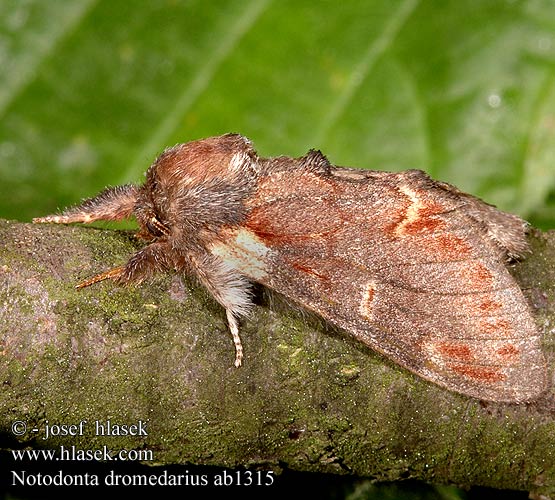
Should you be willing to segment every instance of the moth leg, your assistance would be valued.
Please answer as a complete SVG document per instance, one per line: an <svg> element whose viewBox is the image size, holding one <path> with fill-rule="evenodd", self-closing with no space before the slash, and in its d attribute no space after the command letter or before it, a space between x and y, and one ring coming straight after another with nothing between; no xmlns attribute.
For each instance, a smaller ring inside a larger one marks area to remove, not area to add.
<svg viewBox="0 0 555 500"><path fill-rule="evenodd" d="M92 277L77 285L76 288L80 289L101 281L108 279L112 279L117 283L122 285L134 282L139 283L149 276L172 267L172 263L167 261L168 249L168 244L165 242L156 242L147 246L140 250L131 257L125 266L117 267Z"/></svg>
<svg viewBox="0 0 555 500"><path fill-rule="evenodd" d="M107 188L95 197L85 200L81 204L66 210L60 214L55 214L32 219L34 223L73 223L75 222L88 223L98 220L120 220L131 216L137 199L139 188L134 185L130 184L126 185Z"/></svg>
<svg viewBox="0 0 555 500"><path fill-rule="evenodd" d="M107 279L112 279L116 280L120 277L126 267L117 267L110 270L100 274L94 276L78 284L75 288L79 289L87 287L98 282L103 281Z"/></svg>
<svg viewBox="0 0 555 500"><path fill-rule="evenodd" d="M243 355L243 349L241 341L239 334L239 325L238 320L230 309L226 309L226 314L230 330L233 340L236 352L236 358L234 364L236 367L240 367L242 363Z"/></svg>
<svg viewBox="0 0 555 500"><path fill-rule="evenodd" d="M199 280L208 290L215 299L219 303L225 308L229 328L234 342L236 354L234 363L236 367L242 366L243 350L239 332L239 323L238 318L247 314L252 304L250 297L250 285L247 279L233 268L218 257L207 255L199 258L191 257L192 266Z"/></svg>

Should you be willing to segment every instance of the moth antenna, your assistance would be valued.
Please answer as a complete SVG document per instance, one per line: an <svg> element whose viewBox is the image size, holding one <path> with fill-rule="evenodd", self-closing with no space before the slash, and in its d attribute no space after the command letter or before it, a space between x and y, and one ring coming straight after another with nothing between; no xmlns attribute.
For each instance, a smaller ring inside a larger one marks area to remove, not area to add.
<svg viewBox="0 0 555 500"><path fill-rule="evenodd" d="M65 211L60 214L54 214L33 219L33 223L73 223L75 222L88 223L98 220L121 220L131 216L137 199L139 188L131 184L107 188L98 195L84 201L80 204Z"/></svg>

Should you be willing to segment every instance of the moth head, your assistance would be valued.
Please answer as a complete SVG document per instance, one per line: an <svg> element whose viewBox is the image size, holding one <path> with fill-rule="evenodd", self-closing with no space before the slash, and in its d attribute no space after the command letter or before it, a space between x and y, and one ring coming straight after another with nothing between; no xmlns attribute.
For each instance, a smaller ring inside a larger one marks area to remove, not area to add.
<svg viewBox="0 0 555 500"><path fill-rule="evenodd" d="M133 211L141 228L140 235L147 239L155 239L169 235L176 226L196 226L215 218L222 220L233 219L238 207L232 203L241 198L255 180L258 157L249 140L238 134L227 134L222 136L214 137L177 145L167 149L157 158L147 171L145 184L141 188Z"/></svg>

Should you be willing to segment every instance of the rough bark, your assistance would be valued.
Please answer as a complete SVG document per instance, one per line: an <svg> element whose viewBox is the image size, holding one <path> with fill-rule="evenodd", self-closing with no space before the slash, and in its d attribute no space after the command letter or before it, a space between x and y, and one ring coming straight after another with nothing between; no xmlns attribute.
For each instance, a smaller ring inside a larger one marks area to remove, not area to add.
<svg viewBox="0 0 555 500"><path fill-rule="evenodd" d="M194 464L344 473L384 480L415 478L433 482L527 490L555 497L555 394L552 388L541 400L525 405L485 403L450 392L419 379L341 333L292 308L264 299L242 326L245 366L234 368L234 349L222 309L194 284L175 275L158 276L139 286L120 288L108 281L79 291L73 286L85 278L122 263L139 246L130 232L77 227L38 226L0 220L0 373L4 388L0 394L0 426L4 447L52 448L75 445L79 449L152 449L155 464ZM555 354L554 334L555 232L531 234L532 255L512 269L533 307L538 324L544 333L544 346L552 380ZM95 434L94 421L124 424L145 422L149 436L108 437ZM85 419L83 435L45 438L46 424L78 424ZM10 426L16 421L26 422L28 432L14 437Z"/></svg>

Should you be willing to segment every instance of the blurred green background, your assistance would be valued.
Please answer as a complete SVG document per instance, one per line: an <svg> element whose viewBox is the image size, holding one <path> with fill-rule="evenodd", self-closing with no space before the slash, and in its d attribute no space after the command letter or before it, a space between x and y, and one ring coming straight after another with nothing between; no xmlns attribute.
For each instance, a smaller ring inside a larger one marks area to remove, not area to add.
<svg viewBox="0 0 555 500"><path fill-rule="evenodd" d="M143 173L159 152L168 145L232 131L248 135L261 155L302 155L310 148L320 149L336 164L388 170L419 168L545 228L555 225L555 7L553 0L348 0L344 1L284 0L139 1L109 0L0 0L0 216L22 220L48 213L93 195L106 185L141 181Z"/></svg>
<svg viewBox="0 0 555 500"><path fill-rule="evenodd" d="M555 3L551 0L278 0L143 1L105 0L0 0L0 217L27 221L94 195L105 186L140 181L150 162L168 145L232 131L251 137L260 155L302 155L310 148L321 149L334 164L389 170L419 168L547 229L555 225Z"/></svg>

